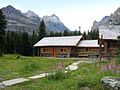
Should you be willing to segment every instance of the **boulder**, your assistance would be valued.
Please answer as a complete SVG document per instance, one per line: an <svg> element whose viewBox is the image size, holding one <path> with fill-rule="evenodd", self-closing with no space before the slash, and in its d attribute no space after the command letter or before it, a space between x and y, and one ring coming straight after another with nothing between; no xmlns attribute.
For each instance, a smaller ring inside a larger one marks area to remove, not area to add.
<svg viewBox="0 0 120 90"><path fill-rule="evenodd" d="M103 77L101 80L102 83L105 89L106 90L120 90L120 77L116 77L106 76L107 77Z"/></svg>
<svg viewBox="0 0 120 90"><path fill-rule="evenodd" d="M2 83L0 83L0 88L5 88L5 85Z"/></svg>

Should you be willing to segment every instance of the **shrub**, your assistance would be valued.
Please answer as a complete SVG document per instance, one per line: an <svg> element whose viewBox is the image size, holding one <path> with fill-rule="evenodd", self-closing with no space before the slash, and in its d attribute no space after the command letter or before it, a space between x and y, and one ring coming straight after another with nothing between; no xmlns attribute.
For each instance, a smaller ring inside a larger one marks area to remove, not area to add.
<svg viewBox="0 0 120 90"><path fill-rule="evenodd" d="M89 85L89 82L87 80L83 79L82 79L78 81L78 87L85 87Z"/></svg>
<svg viewBox="0 0 120 90"><path fill-rule="evenodd" d="M87 77L83 79L80 79L78 82L78 87L92 87L96 85L97 83L95 80Z"/></svg>
<svg viewBox="0 0 120 90"><path fill-rule="evenodd" d="M65 74L65 73L61 71L56 71L58 72L54 72L48 75L47 78L50 80L57 80L55 81L60 80L67 78L67 74Z"/></svg>
<svg viewBox="0 0 120 90"><path fill-rule="evenodd" d="M17 55L16 59L19 60L21 60L21 56L19 55Z"/></svg>
<svg viewBox="0 0 120 90"><path fill-rule="evenodd" d="M1 49L0 52L0 57L3 56L3 53Z"/></svg>
<svg viewBox="0 0 120 90"><path fill-rule="evenodd" d="M115 61L117 63L115 64L120 64L120 56L119 54Z"/></svg>
<svg viewBox="0 0 120 90"><path fill-rule="evenodd" d="M34 62L29 62L31 63L26 64L23 69L24 72L31 72L38 69L39 67L39 65L38 64Z"/></svg>
<svg viewBox="0 0 120 90"><path fill-rule="evenodd" d="M117 53L118 51L118 56L116 60L116 64L120 64L120 48L119 47ZM118 42L120 43L120 36L116 37L118 38Z"/></svg>

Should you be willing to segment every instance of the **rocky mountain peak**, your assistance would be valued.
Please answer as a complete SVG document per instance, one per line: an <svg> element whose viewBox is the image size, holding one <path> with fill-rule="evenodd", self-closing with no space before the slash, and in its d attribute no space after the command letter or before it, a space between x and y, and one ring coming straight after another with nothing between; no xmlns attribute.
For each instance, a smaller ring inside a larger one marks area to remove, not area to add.
<svg viewBox="0 0 120 90"><path fill-rule="evenodd" d="M51 17L58 17L54 14L52 14Z"/></svg>
<svg viewBox="0 0 120 90"><path fill-rule="evenodd" d="M15 9L13 6L9 5L5 7L7 8L11 8Z"/></svg>
<svg viewBox="0 0 120 90"><path fill-rule="evenodd" d="M13 6L9 5L5 7L8 9L15 9Z"/></svg>
<svg viewBox="0 0 120 90"><path fill-rule="evenodd" d="M21 11L14 8L13 6L9 5L1 9L6 10L6 12L17 12L21 13Z"/></svg>
<svg viewBox="0 0 120 90"><path fill-rule="evenodd" d="M61 23L60 19L57 17L59 16L57 16L54 14L50 16L45 15L47 16L43 16L43 18L44 22L50 22Z"/></svg>
<svg viewBox="0 0 120 90"><path fill-rule="evenodd" d="M40 17L32 11L29 10L26 14L27 17Z"/></svg>
<svg viewBox="0 0 120 90"><path fill-rule="evenodd" d="M45 23L45 25L48 27L46 29L49 31L53 31L56 32L54 31L63 32L64 30L68 30L68 31L70 30L66 27L65 26L60 20L61 19L57 18L59 17L54 14L50 16L45 15L47 16L43 16L42 20L43 19Z"/></svg>
<svg viewBox="0 0 120 90"><path fill-rule="evenodd" d="M120 7L115 11L120 12Z"/></svg>
<svg viewBox="0 0 120 90"><path fill-rule="evenodd" d="M94 24L98 23L96 20L92 23Z"/></svg>

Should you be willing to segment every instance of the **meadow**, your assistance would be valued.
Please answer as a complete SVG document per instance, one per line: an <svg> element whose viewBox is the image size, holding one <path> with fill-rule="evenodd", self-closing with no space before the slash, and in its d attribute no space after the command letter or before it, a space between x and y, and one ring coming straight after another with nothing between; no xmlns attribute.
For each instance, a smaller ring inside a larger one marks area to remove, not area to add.
<svg viewBox="0 0 120 90"><path fill-rule="evenodd" d="M5 73L1 74L0 72L0 77L12 78L14 76L14 77L21 76L28 76L34 74L40 73L42 71L49 71L51 72L56 71L56 74L52 74L47 76L47 77L40 79L33 80L19 84L9 87L5 88L5 90L104 90L104 88L101 83L101 78L103 78L105 76L109 76L120 77L120 65L113 62L112 63L108 61L97 61L94 63L81 63L77 66L79 67L78 70L72 71L67 72L69 73L64 73L64 69L55 69L60 65L55 65L62 61L63 65L64 63L64 68L68 65L75 61L72 59L55 59L54 57L54 60L50 58L31 57L21 57L21 60L16 60L15 56L11 56L7 56L5 57L2 58L4 59L0 59L0 61L2 61L3 64L0 65L5 65L6 62L7 65L8 66L3 68L7 70L10 72L8 69L9 68L14 71L14 73L13 72L4 74ZM35 65L39 65L35 67L33 63L32 70L30 66L31 61L32 62L37 63ZM20 73L18 75L14 74L16 72L16 73ZM7 57L8 60L8 57L10 61L6 60ZM3 62L4 61L5 59L5 62ZM15 63L14 65L12 64ZM27 65L28 67L25 66ZM113 68L116 67L118 68ZM30 72L25 72L28 71ZM12 74L13 76L11 76ZM10 67L11 66L13 67ZM9 75L6 75L7 74Z"/></svg>
<svg viewBox="0 0 120 90"><path fill-rule="evenodd" d="M18 55L5 55L2 57L0 57L0 78L4 79L2 80L14 79L12 78L26 77L42 73L46 72L50 72L58 69L63 69L74 61L73 59L63 59L51 58L47 58L33 57L29 57Z"/></svg>

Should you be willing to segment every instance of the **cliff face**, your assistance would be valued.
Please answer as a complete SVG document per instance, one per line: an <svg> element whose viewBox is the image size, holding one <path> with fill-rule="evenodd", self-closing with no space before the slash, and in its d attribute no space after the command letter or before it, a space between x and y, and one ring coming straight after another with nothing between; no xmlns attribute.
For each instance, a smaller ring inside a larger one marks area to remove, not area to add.
<svg viewBox="0 0 120 90"><path fill-rule="evenodd" d="M110 20L112 20L112 23L115 25L120 25L120 8L118 8L114 13L109 16L105 16L102 20L98 22L96 21L93 22L93 27L92 25L91 30L98 29L99 26L102 25L108 25Z"/></svg>

